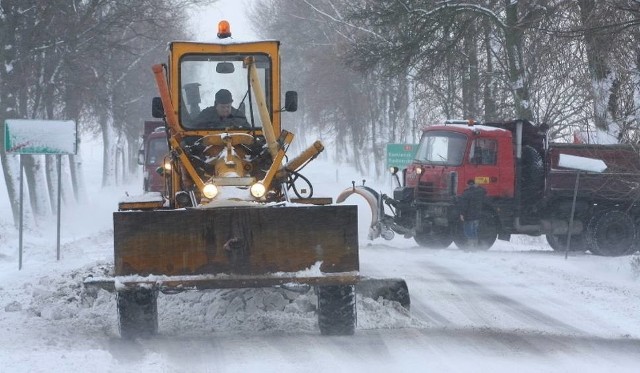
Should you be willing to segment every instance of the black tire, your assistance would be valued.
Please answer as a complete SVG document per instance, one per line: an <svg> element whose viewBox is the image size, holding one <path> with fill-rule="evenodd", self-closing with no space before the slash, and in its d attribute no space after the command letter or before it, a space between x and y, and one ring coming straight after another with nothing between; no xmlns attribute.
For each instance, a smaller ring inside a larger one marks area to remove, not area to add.
<svg viewBox="0 0 640 373"><path fill-rule="evenodd" d="M586 242L589 249L594 255L611 256L617 256L630 255L636 251L636 246L635 242L637 235L636 227L632 218L625 212L617 210L611 210L596 215L592 218L587 227Z"/></svg>
<svg viewBox="0 0 640 373"><path fill-rule="evenodd" d="M355 331L356 321L355 285L332 285L330 286L318 286L316 289L318 300L318 323L320 331L322 335L353 335Z"/></svg>
<svg viewBox="0 0 640 373"><path fill-rule="evenodd" d="M157 334L158 328L157 297L157 291L148 289L138 289L136 290L119 291L117 294L117 304L119 320L119 328L121 337L125 339L143 338L147 338Z"/></svg>
<svg viewBox="0 0 640 373"><path fill-rule="evenodd" d="M422 232L415 234L414 239L419 246L434 249L444 249L448 247L453 242L453 238L449 231L445 229L441 231L434 231L426 233Z"/></svg>
<svg viewBox="0 0 640 373"><path fill-rule="evenodd" d="M457 247L464 250L480 250L485 251L490 249L497 239L498 231L498 224L495 216L489 211L483 209L479 225L478 240L478 247L472 247L464 234L463 224L462 222L458 222L453 240Z"/></svg>
<svg viewBox="0 0 640 373"><path fill-rule="evenodd" d="M554 251L558 251L563 252L566 250L566 246L568 237L566 234L558 235L547 234L546 239L549 245ZM577 252L583 252L587 250L586 245L585 238L583 234L572 234L571 237L570 247L570 251Z"/></svg>

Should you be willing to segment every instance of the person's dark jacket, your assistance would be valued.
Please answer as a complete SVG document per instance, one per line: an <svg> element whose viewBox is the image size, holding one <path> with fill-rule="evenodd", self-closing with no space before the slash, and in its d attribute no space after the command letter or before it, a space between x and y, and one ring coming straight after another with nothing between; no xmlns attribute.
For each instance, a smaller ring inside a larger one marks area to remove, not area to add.
<svg viewBox="0 0 640 373"><path fill-rule="evenodd" d="M220 118L214 106L205 109L200 113L194 121L194 126L198 128L221 128L234 127L249 128L250 126L244 114L239 109L232 108L230 116L225 118Z"/></svg>
<svg viewBox="0 0 640 373"><path fill-rule="evenodd" d="M458 206L460 214L463 215L465 221L478 220L481 218L482 207L486 193L485 189L474 184L465 190L458 200Z"/></svg>

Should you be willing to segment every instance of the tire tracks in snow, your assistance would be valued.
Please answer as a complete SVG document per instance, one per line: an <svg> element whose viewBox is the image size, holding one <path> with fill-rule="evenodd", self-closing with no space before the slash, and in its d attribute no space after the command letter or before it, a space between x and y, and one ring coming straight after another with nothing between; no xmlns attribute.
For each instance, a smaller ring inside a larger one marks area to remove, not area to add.
<svg viewBox="0 0 640 373"><path fill-rule="evenodd" d="M476 327L505 328L505 322L512 325L512 329L529 329L547 331L555 333L578 334L586 334L582 330L544 313L535 308L502 294L447 268L432 262L422 261L420 265L428 276L434 276L434 278L422 280L436 283L434 290L439 296L438 302L450 302L454 304L442 305L446 308L454 306L462 317L466 317L471 324ZM450 317L449 322L454 324L461 322ZM437 283L445 286L440 287Z"/></svg>

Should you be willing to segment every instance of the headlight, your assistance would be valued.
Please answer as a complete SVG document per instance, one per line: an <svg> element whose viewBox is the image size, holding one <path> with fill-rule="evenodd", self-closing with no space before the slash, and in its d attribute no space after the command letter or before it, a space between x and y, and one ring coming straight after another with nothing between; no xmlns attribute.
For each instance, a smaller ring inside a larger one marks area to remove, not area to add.
<svg viewBox="0 0 640 373"><path fill-rule="evenodd" d="M415 170L416 174L421 175L423 170L421 169L423 168L417 167Z"/></svg>
<svg viewBox="0 0 640 373"><path fill-rule="evenodd" d="M395 166L393 166L389 168L390 173L393 175L397 174L399 170L399 168Z"/></svg>
<svg viewBox="0 0 640 373"><path fill-rule="evenodd" d="M265 186L261 183L260 182L253 184L250 188L250 192L253 197L257 198L261 198L265 195L266 191L266 190Z"/></svg>
<svg viewBox="0 0 640 373"><path fill-rule="evenodd" d="M207 183L204 187L202 192L205 197L209 199L213 199L218 193L218 189L215 185L211 183Z"/></svg>
<svg viewBox="0 0 640 373"><path fill-rule="evenodd" d="M164 170L169 171L172 169L171 163L170 161L166 161L165 163L164 161Z"/></svg>

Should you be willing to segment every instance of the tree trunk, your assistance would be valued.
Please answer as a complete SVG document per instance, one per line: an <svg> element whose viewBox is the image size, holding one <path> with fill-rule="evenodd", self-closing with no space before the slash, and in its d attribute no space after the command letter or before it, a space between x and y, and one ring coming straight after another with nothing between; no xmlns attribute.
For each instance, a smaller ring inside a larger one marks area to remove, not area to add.
<svg viewBox="0 0 640 373"><path fill-rule="evenodd" d="M591 86L593 98L594 121L596 128L600 129L619 139L621 135L619 125L615 120L612 112L617 106L617 101L618 97L615 93L615 82L617 79L617 74L609 67L609 51L612 35L603 33L594 27L598 25L598 20L600 16L597 10L597 4L595 0L579 0L580 14L582 25L585 29L584 40L586 47L587 60L592 81Z"/></svg>
<svg viewBox="0 0 640 373"><path fill-rule="evenodd" d="M530 104L530 95L528 81L524 64L523 53L524 43L523 32L518 23L518 1L505 0L506 17L505 44L511 89L514 100L515 114L517 118L531 120L533 119L532 110Z"/></svg>
<svg viewBox="0 0 640 373"><path fill-rule="evenodd" d="M477 42L478 40L476 35L477 31L477 27L474 24L469 27L468 33L464 38L463 44L466 57L466 64L463 79L463 118L470 118L477 119L479 116L479 112L477 106L477 102L478 92L480 92L479 82L478 61Z"/></svg>

